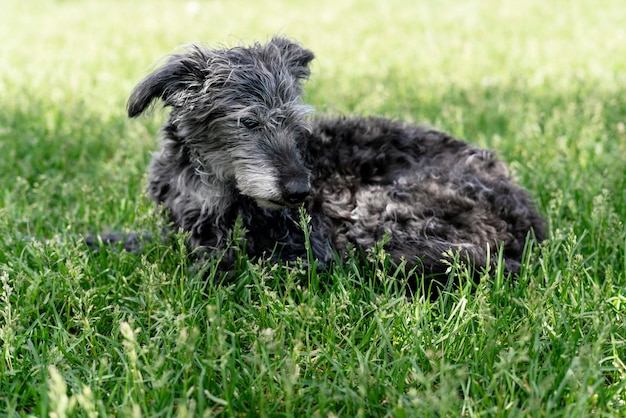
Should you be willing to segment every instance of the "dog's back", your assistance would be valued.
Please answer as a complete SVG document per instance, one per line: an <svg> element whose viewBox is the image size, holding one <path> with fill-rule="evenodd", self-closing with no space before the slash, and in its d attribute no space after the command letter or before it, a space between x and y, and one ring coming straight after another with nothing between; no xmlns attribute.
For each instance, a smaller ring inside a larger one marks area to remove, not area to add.
<svg viewBox="0 0 626 418"><path fill-rule="evenodd" d="M418 263L425 273L437 273L446 269L442 254L451 249L480 267L486 264L489 250L493 260L502 245L506 270L517 273L526 241L532 233L538 241L544 239L544 222L535 210L526 191L514 184L504 163L496 159L493 152L477 148L438 131L378 118L337 118L319 120L308 143L307 162L313 175L313 190L310 206L312 211L321 211L330 219L333 226L333 246L339 252L351 243L368 248L388 235L386 248L395 260L406 259L410 266Z"/></svg>

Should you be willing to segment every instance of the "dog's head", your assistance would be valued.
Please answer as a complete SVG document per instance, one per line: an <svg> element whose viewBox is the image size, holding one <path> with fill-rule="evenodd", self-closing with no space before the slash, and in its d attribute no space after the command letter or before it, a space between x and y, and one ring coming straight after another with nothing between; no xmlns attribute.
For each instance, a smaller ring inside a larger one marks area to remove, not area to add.
<svg viewBox="0 0 626 418"><path fill-rule="evenodd" d="M145 111L154 100L159 99L172 108L165 131L170 139L181 141L200 171L213 173L225 182L234 179L238 190L244 195L251 197L261 206L272 208L290 206L303 202L308 195L310 188L309 172L302 161L300 142L310 127L305 117L312 109L301 102L302 89L301 82L310 76L309 63L314 57L313 53L284 38L273 38L270 42L247 47L213 50L194 45L186 52L174 55L135 87L128 102L128 115L133 118Z"/></svg>

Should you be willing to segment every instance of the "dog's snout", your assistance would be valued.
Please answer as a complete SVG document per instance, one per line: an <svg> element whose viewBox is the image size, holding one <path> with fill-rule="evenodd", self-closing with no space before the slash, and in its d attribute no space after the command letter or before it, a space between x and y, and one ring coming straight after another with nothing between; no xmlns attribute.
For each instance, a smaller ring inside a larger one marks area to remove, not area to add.
<svg viewBox="0 0 626 418"><path fill-rule="evenodd" d="M295 204L302 203L308 196L310 192L310 184L308 179L301 179L293 178L295 179L290 179L284 183L284 199L287 203L291 204Z"/></svg>

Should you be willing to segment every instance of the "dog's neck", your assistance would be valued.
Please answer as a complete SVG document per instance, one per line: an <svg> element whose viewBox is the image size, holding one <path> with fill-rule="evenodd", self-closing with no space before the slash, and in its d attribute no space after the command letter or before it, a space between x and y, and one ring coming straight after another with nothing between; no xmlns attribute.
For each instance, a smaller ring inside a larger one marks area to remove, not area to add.
<svg viewBox="0 0 626 418"><path fill-rule="evenodd" d="M155 155L152 165L152 176L156 185L161 180L167 180L164 171L171 176L168 182L170 187L177 192L170 195L170 199L174 199L168 205L176 205L176 200L189 202L194 207L200 210L203 216L218 219L222 219L225 213L229 211L236 195L235 178L228 156L224 152L218 151L202 156L195 152L193 147L188 146L178 138L166 137L161 152ZM159 200L168 200L166 196L155 196ZM157 186L154 190L160 190Z"/></svg>
<svg viewBox="0 0 626 418"><path fill-rule="evenodd" d="M217 173L209 166L203 165L200 167L194 167L194 181L189 184L185 187L202 206L202 212L220 218L225 212L229 211L234 202L234 198L238 193L235 186L235 180L234 176L228 176L223 173Z"/></svg>

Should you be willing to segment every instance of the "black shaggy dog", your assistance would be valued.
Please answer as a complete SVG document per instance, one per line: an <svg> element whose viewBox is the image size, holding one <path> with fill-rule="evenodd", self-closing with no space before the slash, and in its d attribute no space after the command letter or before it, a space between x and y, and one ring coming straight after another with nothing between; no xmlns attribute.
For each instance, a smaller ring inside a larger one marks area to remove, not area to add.
<svg viewBox="0 0 626 418"><path fill-rule="evenodd" d="M527 193L513 183L505 165L491 153L434 130L378 118L308 118L311 108L303 104L301 82L310 76L308 65L314 57L313 53L286 39L277 37L265 44L214 50L192 45L188 51L174 55L136 86L127 104L130 118L143 113L156 98L172 109L162 129L162 149L154 156L148 176L150 195L168 210L172 223L190 234L189 243L193 249L202 248L206 255L223 257L230 233L239 217L244 227L247 253L253 257L273 257L278 260L306 259L305 236L299 224L299 207L304 206L311 219L310 241L314 257L323 264L333 260L333 252L343 256L350 245L365 249L386 238L385 248L395 262L406 261L407 267L427 276L445 273L444 253L452 250L479 269L489 263L489 252L503 251L505 271L518 273L525 242L530 234L543 241L545 223L535 210ZM228 270L228 256L223 262Z"/></svg>

